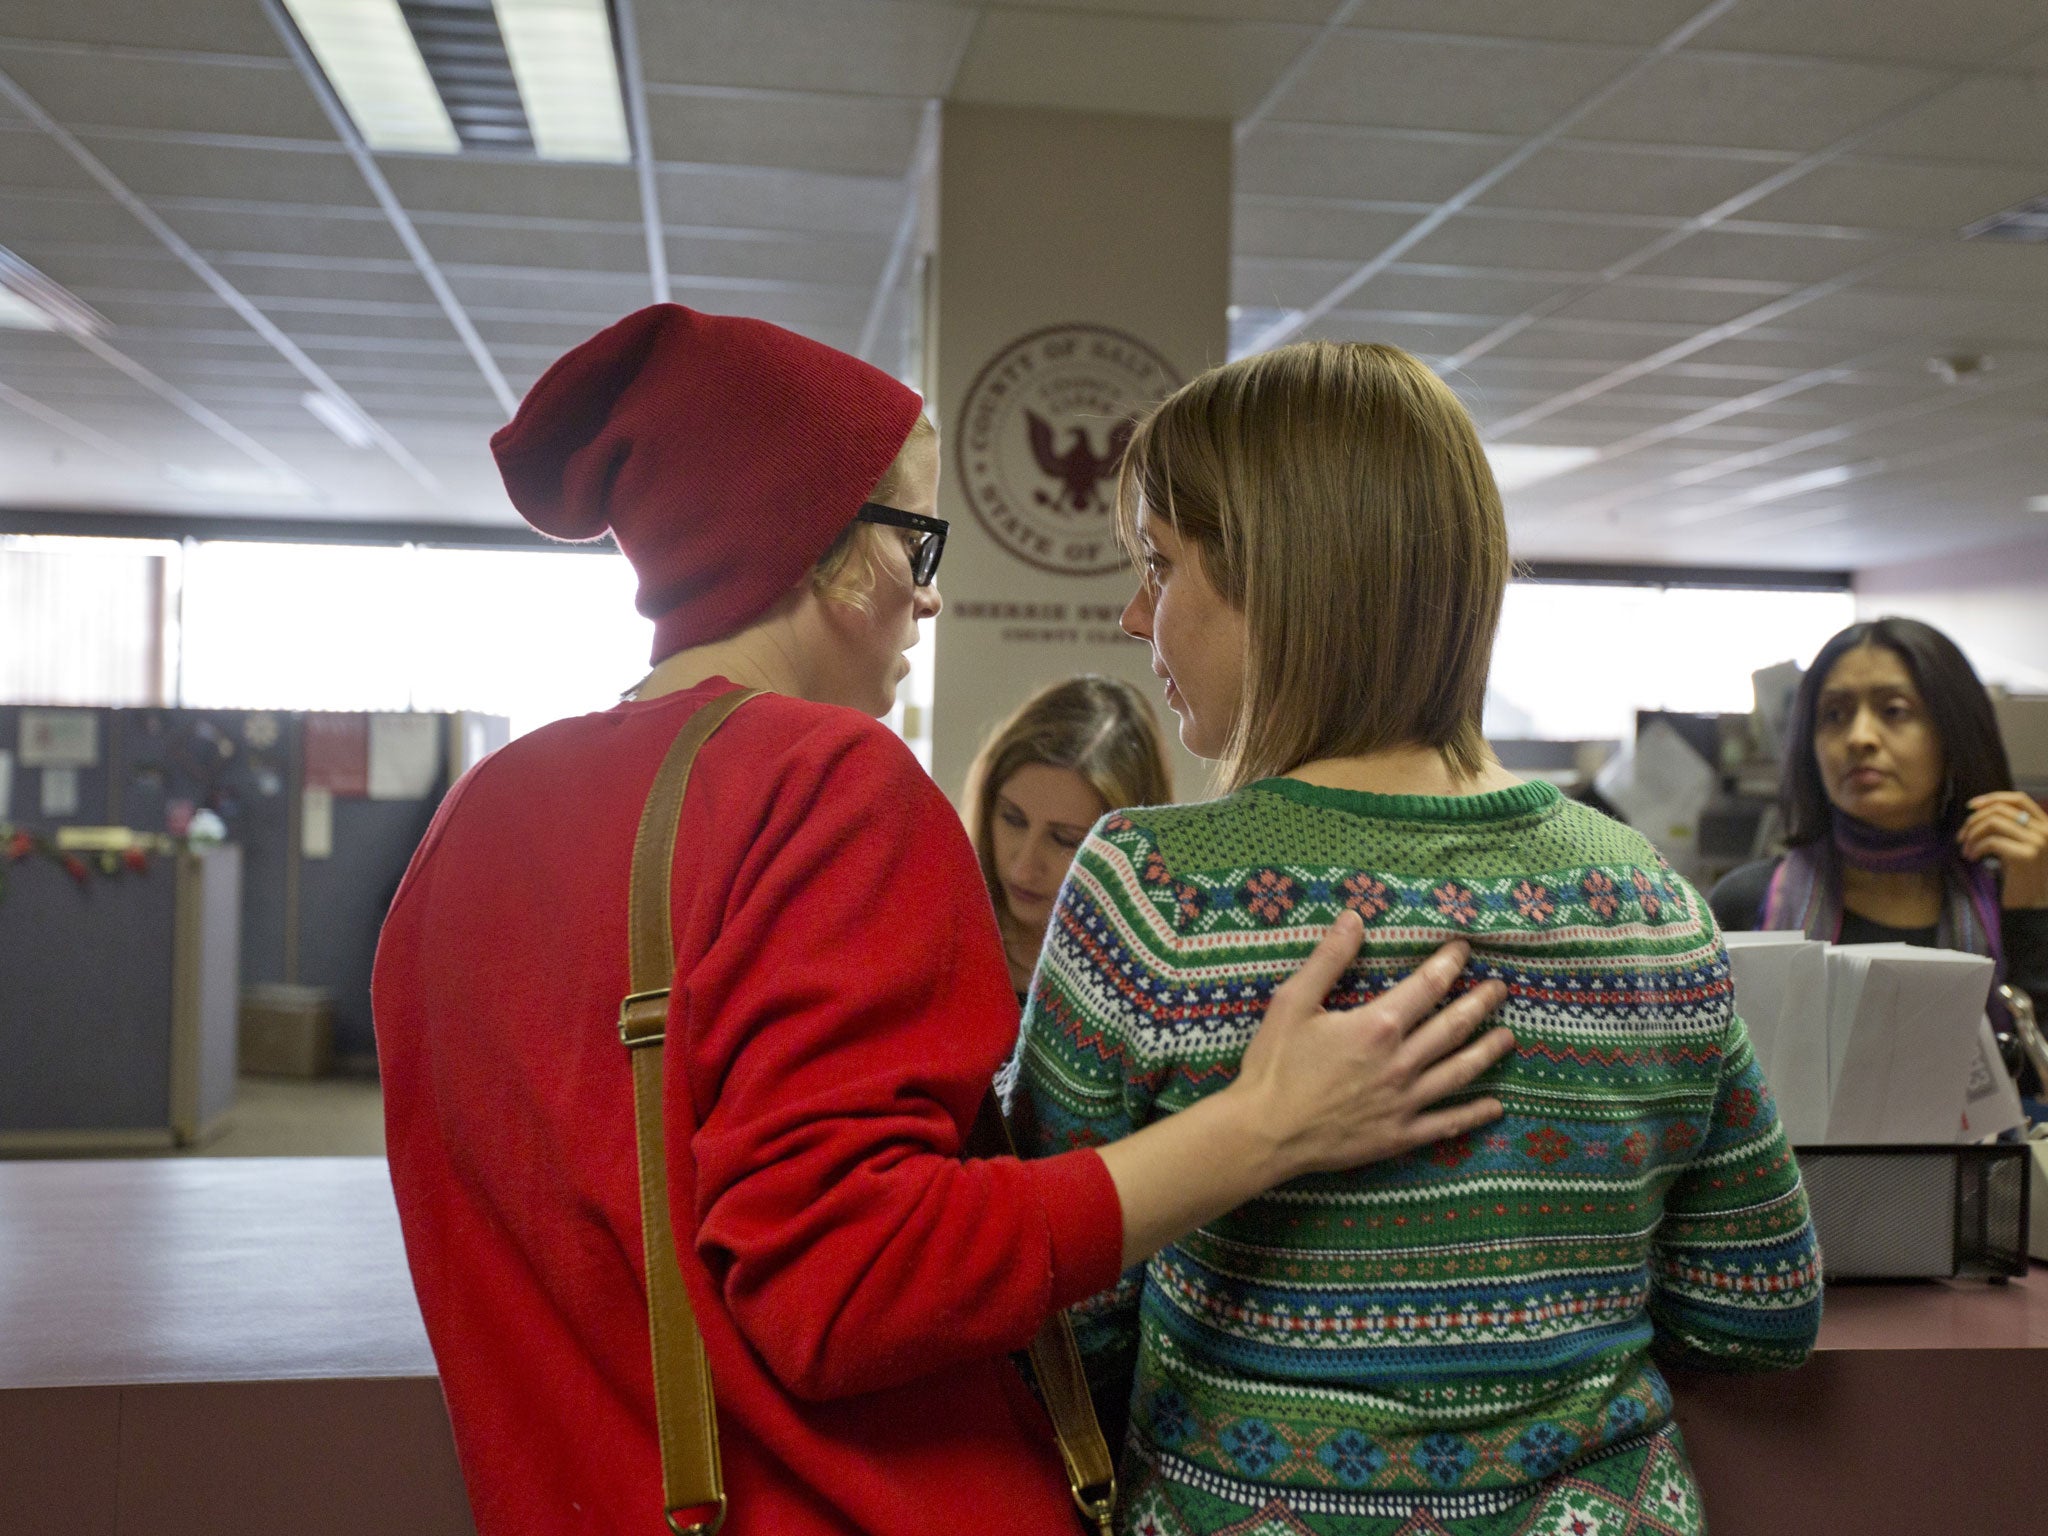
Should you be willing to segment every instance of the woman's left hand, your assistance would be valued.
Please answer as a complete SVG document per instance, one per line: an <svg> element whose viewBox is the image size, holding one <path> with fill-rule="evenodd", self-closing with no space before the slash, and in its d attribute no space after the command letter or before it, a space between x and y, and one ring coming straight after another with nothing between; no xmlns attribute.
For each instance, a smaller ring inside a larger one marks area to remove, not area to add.
<svg viewBox="0 0 2048 1536"><path fill-rule="evenodd" d="M2013 909L2048 907L2048 813L2027 794L2016 791L1994 791L1969 800L1969 813L1957 836L1962 854L1969 861L1995 856L2003 866L2003 907Z"/></svg>

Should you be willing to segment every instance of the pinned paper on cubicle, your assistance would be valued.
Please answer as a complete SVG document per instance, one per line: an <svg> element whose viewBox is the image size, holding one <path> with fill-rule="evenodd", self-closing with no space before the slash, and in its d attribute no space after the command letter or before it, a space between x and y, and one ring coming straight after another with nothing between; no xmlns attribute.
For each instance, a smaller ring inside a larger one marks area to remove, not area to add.
<svg viewBox="0 0 2048 1536"><path fill-rule="evenodd" d="M1976 1141L2027 1125L2027 1118L2016 1086L2005 1067L1988 1016L1979 1015L1977 1051L1967 1085L1962 1133L1965 1140Z"/></svg>
<svg viewBox="0 0 2048 1536"><path fill-rule="evenodd" d="M304 858L323 859L331 857L333 850L333 818L334 796L331 790L309 786L303 791L301 807L301 853Z"/></svg>
<svg viewBox="0 0 2048 1536"><path fill-rule="evenodd" d="M1670 723L1655 719L1638 732L1637 738L1604 766L1594 780L1597 790L1682 873L1692 868L1697 843L1699 815L1715 785L1714 770Z"/></svg>
<svg viewBox="0 0 2048 1536"><path fill-rule="evenodd" d="M407 714L377 714L370 717L368 740L368 794L373 800L418 800L430 795L438 782L441 764L442 722L437 715L415 713Z"/></svg>
<svg viewBox="0 0 2048 1536"><path fill-rule="evenodd" d="M315 712L305 715L303 731L304 757L303 787L327 790L334 796L360 798L369 793L370 732L368 719L365 715Z"/></svg>
<svg viewBox="0 0 2048 1536"><path fill-rule="evenodd" d="M24 708L19 715L19 756L23 767L70 769L95 766L100 760L98 713L92 710Z"/></svg>
<svg viewBox="0 0 2048 1536"><path fill-rule="evenodd" d="M14 754L9 749L0 749L0 823L12 822L12 795Z"/></svg>
<svg viewBox="0 0 2048 1536"><path fill-rule="evenodd" d="M61 767L44 767L40 775L40 808L42 816L50 818L74 816L78 813L80 802L79 774L77 768Z"/></svg>

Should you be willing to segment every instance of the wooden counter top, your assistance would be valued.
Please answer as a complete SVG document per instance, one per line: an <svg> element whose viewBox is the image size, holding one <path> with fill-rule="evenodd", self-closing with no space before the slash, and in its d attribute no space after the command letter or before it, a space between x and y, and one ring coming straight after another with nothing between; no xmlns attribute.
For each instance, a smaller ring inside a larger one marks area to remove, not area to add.
<svg viewBox="0 0 2048 1536"><path fill-rule="evenodd" d="M0 1163L0 1389L307 1379L433 1377L436 1371L410 1284L385 1160L366 1158L170 1159Z"/></svg>

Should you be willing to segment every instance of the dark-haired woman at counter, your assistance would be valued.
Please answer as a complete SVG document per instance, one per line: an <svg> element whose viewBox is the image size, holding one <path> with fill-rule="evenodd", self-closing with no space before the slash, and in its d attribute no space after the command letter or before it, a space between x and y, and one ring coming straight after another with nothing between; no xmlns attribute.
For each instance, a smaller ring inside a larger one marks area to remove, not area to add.
<svg viewBox="0 0 2048 1536"><path fill-rule="evenodd" d="M1800 684L1790 721L1781 788L1787 854L1736 868L1713 889L1709 903L1725 929L1803 929L1808 936L1844 944L1898 942L1987 954L1997 963L1996 977L2048 1005L2048 813L2016 788L1990 699L1966 657L1947 635L1913 619L1887 617L1846 627L1823 646Z"/></svg>

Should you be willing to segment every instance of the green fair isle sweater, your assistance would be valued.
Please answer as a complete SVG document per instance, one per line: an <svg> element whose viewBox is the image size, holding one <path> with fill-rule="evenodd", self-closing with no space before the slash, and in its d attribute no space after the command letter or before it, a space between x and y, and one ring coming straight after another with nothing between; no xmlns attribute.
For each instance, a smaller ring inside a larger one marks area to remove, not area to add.
<svg viewBox="0 0 2048 1536"><path fill-rule="evenodd" d="M1076 1323L1106 1420L1125 1422L1120 1528L1150 1536L1220 1532L1376 1536L1423 1532L1699 1532L1701 1509L1652 1351L1744 1369L1790 1368L1809 1354L1821 1314L1818 1257L1799 1174L1734 1005L1727 954L1705 903L1636 833L1535 783L1470 798L1383 797L1271 779L1211 803L1113 813L1094 829L1061 893L1024 1020L1014 1107L1026 1156L1111 1141L1228 1084L1273 992L1345 906L1365 918L1368 942L1331 1006L1369 1001L1452 936L1472 942L1471 980L1502 979L1518 1048L1476 1088L1501 1098L1506 1118L1480 1131L1352 1172L1295 1181L1196 1231L1078 1310Z"/></svg>

